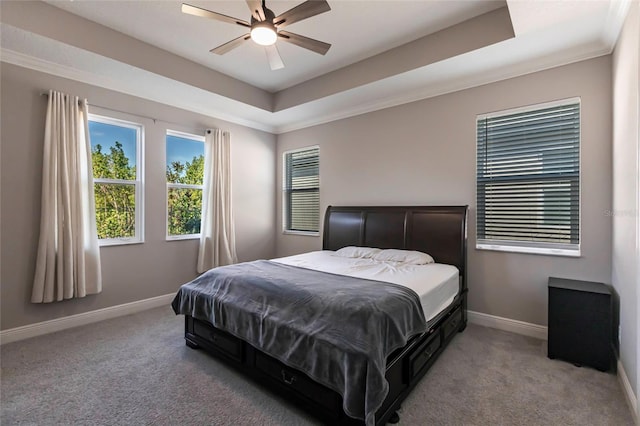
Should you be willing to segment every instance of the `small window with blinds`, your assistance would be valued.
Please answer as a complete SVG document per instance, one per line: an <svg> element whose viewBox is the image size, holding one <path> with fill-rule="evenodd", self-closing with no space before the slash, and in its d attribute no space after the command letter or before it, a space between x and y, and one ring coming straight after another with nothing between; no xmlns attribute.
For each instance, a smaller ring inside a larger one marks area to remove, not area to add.
<svg viewBox="0 0 640 426"><path fill-rule="evenodd" d="M507 251L579 256L580 252L580 99L567 100L514 110L478 116L477 121L477 248Z"/></svg>
<svg viewBox="0 0 640 426"><path fill-rule="evenodd" d="M320 208L319 151L319 147L310 147L286 152L283 159L284 164L283 212L284 231L295 233L311 233L316 236L319 231Z"/></svg>

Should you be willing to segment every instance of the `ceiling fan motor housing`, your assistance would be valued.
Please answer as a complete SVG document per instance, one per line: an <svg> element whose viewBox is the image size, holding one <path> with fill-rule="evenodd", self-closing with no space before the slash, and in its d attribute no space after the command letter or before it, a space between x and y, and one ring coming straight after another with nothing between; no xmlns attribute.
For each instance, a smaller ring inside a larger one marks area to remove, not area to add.
<svg viewBox="0 0 640 426"><path fill-rule="evenodd" d="M251 20L251 26L253 27L255 23L264 22L273 23L274 19L275 19L275 15L273 11L265 7L263 8L265 19L264 21L260 21L256 19L255 18L252 13Z"/></svg>
<svg viewBox="0 0 640 426"><path fill-rule="evenodd" d="M265 46L269 46L274 44L277 39L277 30L273 22L275 15L270 9L263 8L265 19L264 21L259 21L252 16L251 19L251 32L250 30L251 37L256 43Z"/></svg>

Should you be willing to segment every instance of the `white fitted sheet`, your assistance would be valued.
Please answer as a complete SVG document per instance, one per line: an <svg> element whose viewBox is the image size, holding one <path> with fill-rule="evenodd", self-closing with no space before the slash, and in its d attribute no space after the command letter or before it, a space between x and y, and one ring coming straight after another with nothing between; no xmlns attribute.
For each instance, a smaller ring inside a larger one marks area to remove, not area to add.
<svg viewBox="0 0 640 426"><path fill-rule="evenodd" d="M343 257L336 255L334 251L325 250L305 253L297 255L273 259L274 262L326 272L373 280L393 283L407 287L416 292L419 296L426 320L430 320L452 303L459 290L459 272L457 268L451 265L434 263L423 265L413 265L395 262L384 262L371 259Z"/></svg>

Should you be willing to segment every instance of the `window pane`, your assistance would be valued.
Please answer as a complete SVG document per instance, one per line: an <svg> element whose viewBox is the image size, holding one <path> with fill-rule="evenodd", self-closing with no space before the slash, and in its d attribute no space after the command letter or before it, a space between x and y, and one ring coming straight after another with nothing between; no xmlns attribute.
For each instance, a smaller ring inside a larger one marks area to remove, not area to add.
<svg viewBox="0 0 640 426"><path fill-rule="evenodd" d="M94 178L100 178L136 180L136 155L137 129L94 121L89 121L89 128L92 150L92 162Z"/></svg>
<svg viewBox="0 0 640 426"><path fill-rule="evenodd" d="M319 219L319 189L308 191L299 191L291 192L289 199L290 219L291 221L289 230L302 231L318 231Z"/></svg>
<svg viewBox="0 0 640 426"><path fill-rule="evenodd" d="M286 230L297 231L317 232L319 228L320 204L319 187L320 183L319 174L319 150L318 147L285 153L284 160L285 165L284 176L284 193L285 207L284 218Z"/></svg>
<svg viewBox="0 0 640 426"><path fill-rule="evenodd" d="M173 188L168 188L168 222L169 235L179 235L200 234L200 229L202 198L202 189Z"/></svg>
<svg viewBox="0 0 640 426"><path fill-rule="evenodd" d="M580 168L580 103L569 103L544 108L477 119L477 239L479 243L518 243L522 246L546 248L559 247L576 250L579 244L580 194L579 190Z"/></svg>
<svg viewBox="0 0 640 426"><path fill-rule="evenodd" d="M178 183L196 185L203 185L204 158L204 144L202 141L170 135L166 136L166 168L167 182L172 183Z"/></svg>
<svg viewBox="0 0 640 426"><path fill-rule="evenodd" d="M478 223L478 235L485 239L493 240L534 241L549 243L569 243L578 241L578 228L574 225L578 220L577 181L568 180L535 181L507 184L487 184L484 189L485 193L484 220Z"/></svg>
<svg viewBox="0 0 640 426"><path fill-rule="evenodd" d="M135 185L130 184L94 183L95 198L96 218L98 233L98 238L102 239L109 238L123 238L135 236Z"/></svg>

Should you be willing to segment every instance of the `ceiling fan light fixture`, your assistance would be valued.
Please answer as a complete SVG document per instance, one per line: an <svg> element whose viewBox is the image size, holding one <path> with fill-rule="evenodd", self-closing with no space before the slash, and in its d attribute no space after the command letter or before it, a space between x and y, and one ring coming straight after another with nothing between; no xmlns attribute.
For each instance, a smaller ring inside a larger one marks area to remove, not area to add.
<svg viewBox="0 0 640 426"><path fill-rule="evenodd" d="M259 45L268 46L272 45L276 42L277 38L277 34L275 26L270 22L266 21L262 21L253 24L250 34L253 41Z"/></svg>
<svg viewBox="0 0 640 426"><path fill-rule="evenodd" d="M185 3L182 4L182 12L192 15L220 21L240 26L251 31L209 50L213 54L222 55L228 52L251 39L257 44L265 47L271 70L282 69L284 65L275 44L279 38L283 41L322 55L326 54L331 45L308 37L282 30L284 27L331 10L327 0L307 0L276 17L272 10L266 8L266 0L245 0L251 11L250 21L246 21Z"/></svg>

